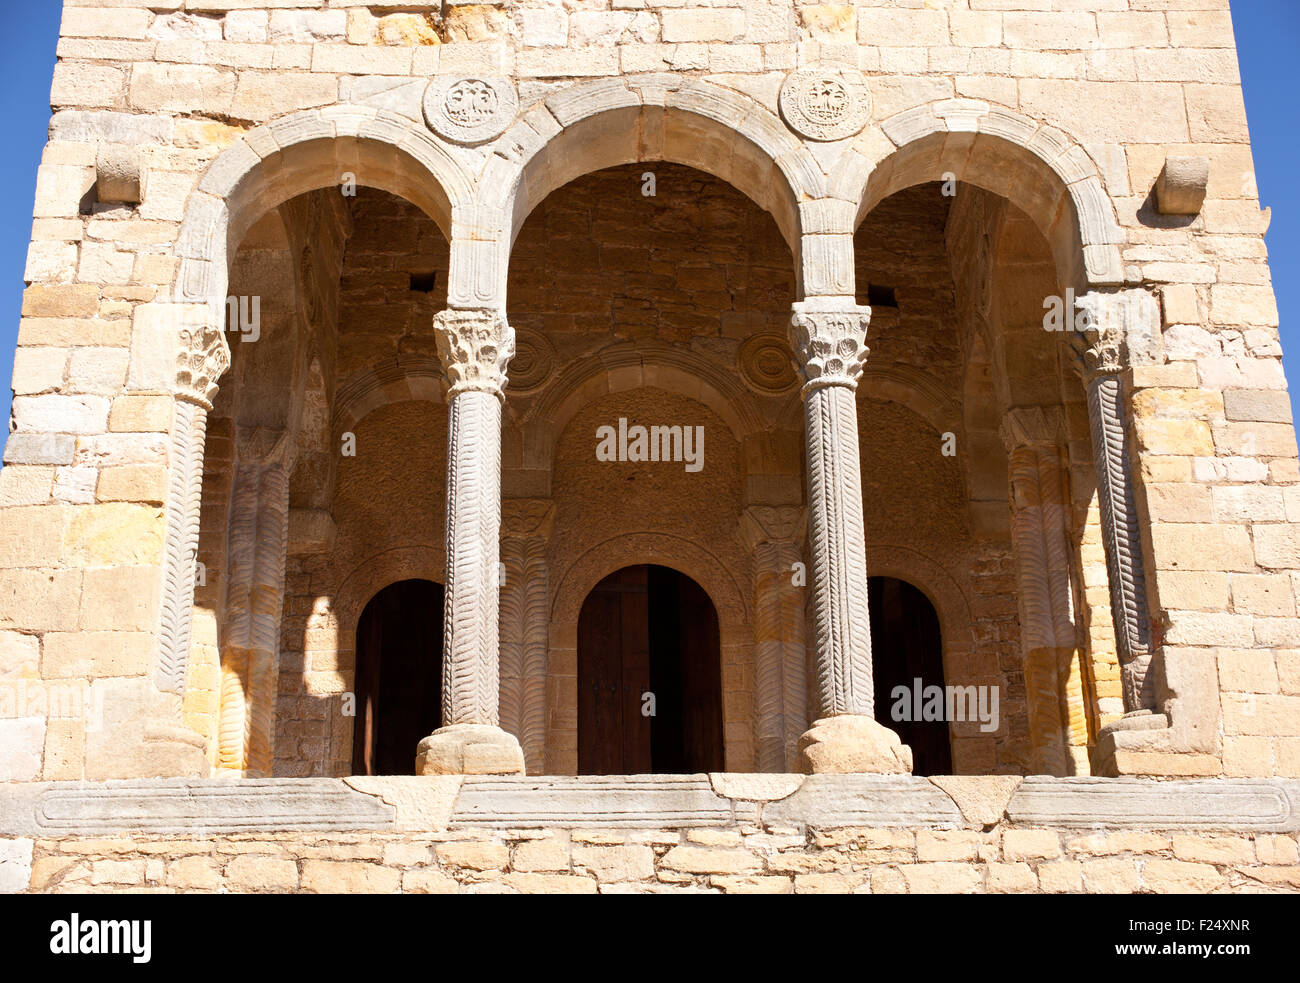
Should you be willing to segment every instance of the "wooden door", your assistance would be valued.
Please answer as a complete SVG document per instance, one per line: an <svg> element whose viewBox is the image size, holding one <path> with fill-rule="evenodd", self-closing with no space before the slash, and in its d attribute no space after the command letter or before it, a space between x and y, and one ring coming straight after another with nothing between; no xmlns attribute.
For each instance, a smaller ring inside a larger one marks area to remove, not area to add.
<svg viewBox="0 0 1300 983"><path fill-rule="evenodd" d="M912 750L915 775L951 774L951 756L948 721L892 720L892 709L895 705L894 688L903 685L911 694L919 678L922 691L929 686L944 687L941 632L937 613L925 595L911 584L890 577L870 577L868 603L872 641L874 693L877 720L895 731Z"/></svg>
<svg viewBox="0 0 1300 983"><path fill-rule="evenodd" d="M579 619L578 642L578 690L579 772L583 774L629 774L650 772L650 723L640 712L641 694L649 685L649 620L646 566L635 566L620 570L601 581L585 601Z"/></svg>
<svg viewBox="0 0 1300 983"><path fill-rule="evenodd" d="M672 569L656 566L633 566L614 573L597 585L585 601L578 622L578 696L579 772L585 774L680 773L721 770L723 763L720 650L717 615L706 593L695 583ZM653 717L644 712L653 705Z"/></svg>
<svg viewBox="0 0 1300 983"><path fill-rule="evenodd" d="M440 726L441 707L443 587L422 579L397 582L376 594L363 611L357 630L356 675L357 717L354 723L353 770L355 774L386 775L412 775L418 742Z"/></svg>

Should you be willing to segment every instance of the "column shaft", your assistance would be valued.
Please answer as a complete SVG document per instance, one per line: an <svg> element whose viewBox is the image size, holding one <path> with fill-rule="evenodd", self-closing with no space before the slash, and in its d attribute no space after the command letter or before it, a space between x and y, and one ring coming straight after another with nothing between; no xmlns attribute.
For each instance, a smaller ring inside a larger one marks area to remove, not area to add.
<svg viewBox="0 0 1300 983"><path fill-rule="evenodd" d="M498 699L499 599L497 581L500 530L501 400L491 392L465 391L452 398L448 421L448 456L446 524L447 570L444 607L443 682L442 697L443 727L458 724L498 725Z"/></svg>

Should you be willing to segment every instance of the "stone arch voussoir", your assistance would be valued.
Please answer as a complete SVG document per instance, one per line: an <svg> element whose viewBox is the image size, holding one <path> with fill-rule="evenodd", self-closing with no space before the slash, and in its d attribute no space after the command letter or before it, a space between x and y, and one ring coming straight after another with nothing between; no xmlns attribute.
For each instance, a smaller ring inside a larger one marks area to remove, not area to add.
<svg viewBox="0 0 1300 983"><path fill-rule="evenodd" d="M1065 132L1002 106L974 99L946 99L905 110L871 127L857 138L831 182L831 196L856 201L855 225L882 199L907 187L951 176L1007 198L1034 220L1050 244L1063 283L1087 288L1121 284L1124 278L1120 246L1125 239L1098 169L1089 154Z"/></svg>
<svg viewBox="0 0 1300 983"><path fill-rule="evenodd" d="M697 168L730 183L773 216L800 269L801 238L805 221L826 223L813 203L827 197L825 174L812 154L769 109L744 93L698 79L658 74L583 81L555 92L525 113L492 147L493 152L479 178L478 220L502 221L507 252L531 211L552 192L580 176L605 168L637 162L667 161Z"/></svg>
<svg viewBox="0 0 1300 983"><path fill-rule="evenodd" d="M227 259L251 225L267 211L300 193L343 184L345 174L353 175L358 185L376 187L407 199L427 213L451 240L454 214L473 207L473 177L439 139L405 116L373 108L343 105L291 114L250 130L212 161L188 200L176 248L181 267L173 298L180 303L224 304L227 281Z"/></svg>

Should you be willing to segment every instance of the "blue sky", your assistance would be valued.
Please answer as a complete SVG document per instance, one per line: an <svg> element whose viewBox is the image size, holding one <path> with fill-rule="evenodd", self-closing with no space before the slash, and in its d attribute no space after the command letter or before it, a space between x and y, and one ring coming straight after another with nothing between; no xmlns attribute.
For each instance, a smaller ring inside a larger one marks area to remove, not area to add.
<svg viewBox="0 0 1300 983"><path fill-rule="evenodd" d="M1300 3L1295 0L1234 0L1232 9L1262 205L1272 208L1272 222L1267 239L1279 307L1286 373L1292 384L1293 406L1300 406L1300 225L1300 182L1296 177L1298 141L1294 98L1296 54L1300 47ZM29 0L21 5L11 4L0 46L0 91L8 93L5 124L9 151L0 157L0 232L0 374L11 374L23 285L22 278L30 232L36 173L49 122L48 98L62 4L54 0ZM0 389L0 413L7 419L11 397L8 386Z"/></svg>

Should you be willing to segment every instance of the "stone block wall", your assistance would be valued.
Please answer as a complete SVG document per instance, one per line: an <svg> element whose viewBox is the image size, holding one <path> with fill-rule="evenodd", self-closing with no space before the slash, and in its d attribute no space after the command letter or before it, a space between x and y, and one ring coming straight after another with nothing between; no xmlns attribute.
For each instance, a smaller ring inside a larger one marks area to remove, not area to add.
<svg viewBox="0 0 1300 983"><path fill-rule="evenodd" d="M269 207L357 172L425 209L451 240L449 302L504 308L509 242L533 206L566 181L658 146L681 163L713 171L769 210L792 252L799 294L851 295L856 222L889 193L945 174L1013 198L1051 247L1060 290L1141 290L1153 301L1128 338L1127 401L1153 643L1156 707L1168 725L1098 740L1111 770L1127 774L1300 776L1300 480L1257 193L1226 0L1098 0L1044 12L1021 0L955 1L938 9L878 0L833 4L755 0L691 5L615 0L574 11L543 2L425 5L374 0L162 0L152 3L68 0L51 91L53 118L38 180L14 375L13 422L0 479L0 674L15 711L0 718L0 779L11 782L202 773L210 757L172 685L166 649L189 604L182 574L192 548L183 539L195 404L180 401L168 326L228 285L226 259ZM495 75L512 81L521 118L496 142L467 148L428 134L421 100L430 76ZM783 121L778 95L789 72L813 64L861 71L871 100L861 132L836 142L794 137ZM1195 216L1161 214L1153 189L1170 157L1208 160L1204 202ZM1108 597L1092 577L1086 588L1095 643L1106 639ZM1085 568L1098 549L1085 537Z"/></svg>

